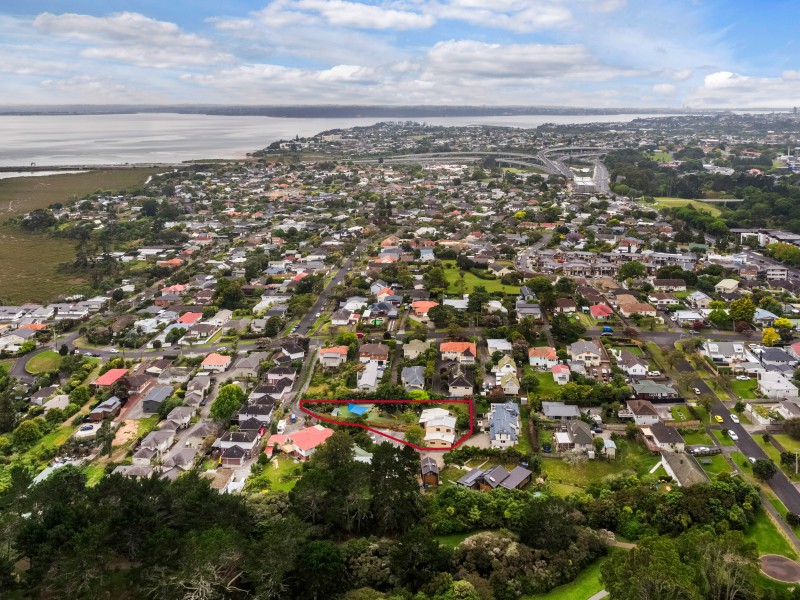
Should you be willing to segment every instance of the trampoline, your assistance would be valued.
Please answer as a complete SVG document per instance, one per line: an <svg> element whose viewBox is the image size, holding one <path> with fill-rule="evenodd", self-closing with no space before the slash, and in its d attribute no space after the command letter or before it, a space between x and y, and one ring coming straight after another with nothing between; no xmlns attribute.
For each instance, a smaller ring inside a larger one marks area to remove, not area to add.
<svg viewBox="0 0 800 600"><path fill-rule="evenodd" d="M360 416L364 415L366 413L370 410L371 406L362 404L348 404L348 412L355 415Z"/></svg>

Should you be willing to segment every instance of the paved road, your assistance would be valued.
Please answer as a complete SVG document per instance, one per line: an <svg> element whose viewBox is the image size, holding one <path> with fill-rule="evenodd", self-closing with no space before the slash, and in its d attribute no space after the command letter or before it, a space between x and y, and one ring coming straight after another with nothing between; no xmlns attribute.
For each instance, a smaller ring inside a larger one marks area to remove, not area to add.
<svg viewBox="0 0 800 600"><path fill-rule="evenodd" d="M595 182L596 192L604 194L611 194L609 178L609 173L603 162L598 159L594 161L595 168L593 177Z"/></svg>
<svg viewBox="0 0 800 600"><path fill-rule="evenodd" d="M317 319L316 315L323 310L334 290L344 279L349 272L354 258L361 256L367 246L372 240L368 239L362 242L353 253L338 270L327 286L320 294L317 300L311 309L300 321L297 326L296 334L301 335L306 335L309 329Z"/></svg>
<svg viewBox="0 0 800 600"><path fill-rule="evenodd" d="M738 437L736 445L745 456L756 458L769 458L766 454L741 424L737 424L732 421L729 409L720 401L716 400L712 406L712 415L718 415L723 418L723 422L720 426L736 433ZM795 513L800 513L800 492L779 469L776 474L768 483L777 496L788 510Z"/></svg>
<svg viewBox="0 0 800 600"><path fill-rule="evenodd" d="M552 233L544 233L540 240L535 243L526 250L516 257L516 268L519 270L529 270L528 261L530 257L534 255L549 242L552 236Z"/></svg>

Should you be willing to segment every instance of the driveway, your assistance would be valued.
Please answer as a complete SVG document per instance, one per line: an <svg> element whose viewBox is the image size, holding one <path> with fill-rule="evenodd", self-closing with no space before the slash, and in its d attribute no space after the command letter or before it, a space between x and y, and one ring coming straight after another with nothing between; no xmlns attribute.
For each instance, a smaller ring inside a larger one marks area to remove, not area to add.
<svg viewBox="0 0 800 600"><path fill-rule="evenodd" d="M482 432L474 435L469 438L463 442L462 446L467 446L480 448L485 449L490 447L490 443L489 434L486 432Z"/></svg>

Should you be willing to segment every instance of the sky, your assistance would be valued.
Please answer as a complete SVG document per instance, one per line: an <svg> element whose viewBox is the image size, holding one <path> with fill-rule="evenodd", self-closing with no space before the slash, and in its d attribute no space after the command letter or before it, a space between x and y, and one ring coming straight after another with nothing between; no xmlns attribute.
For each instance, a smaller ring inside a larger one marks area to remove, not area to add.
<svg viewBox="0 0 800 600"><path fill-rule="evenodd" d="M453 0L25 0L0 0L0 105L61 104L250 104L522 105L526 106L743 108L790 107L800 104L800 0Z"/></svg>

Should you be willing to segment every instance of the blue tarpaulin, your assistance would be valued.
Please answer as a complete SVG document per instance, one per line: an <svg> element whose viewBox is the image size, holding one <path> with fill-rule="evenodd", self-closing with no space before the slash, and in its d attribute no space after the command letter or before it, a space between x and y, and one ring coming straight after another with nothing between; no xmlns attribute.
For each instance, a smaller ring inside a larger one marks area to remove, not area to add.
<svg viewBox="0 0 800 600"><path fill-rule="evenodd" d="M364 414L370 410L370 406L366 405L356 404L348 404L348 411L353 414L360 416Z"/></svg>

